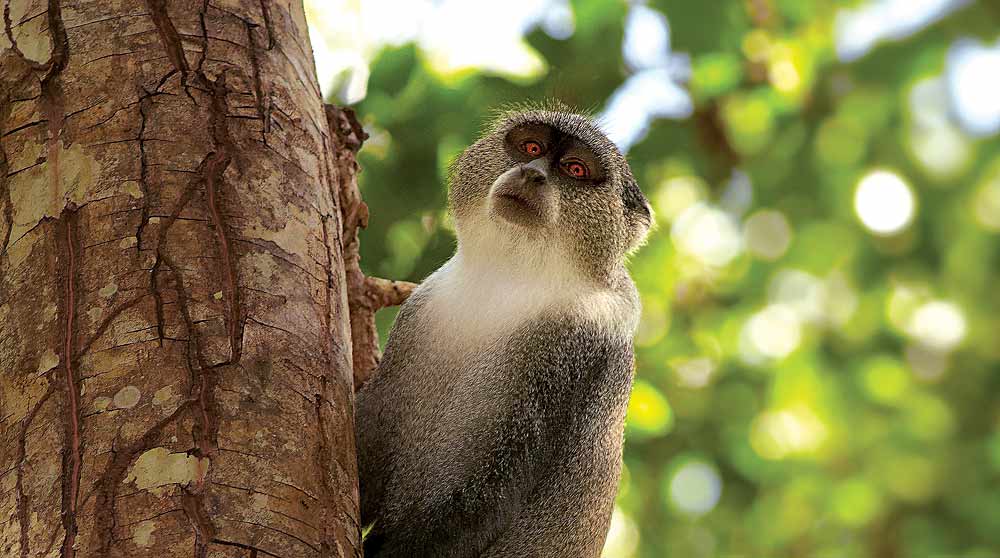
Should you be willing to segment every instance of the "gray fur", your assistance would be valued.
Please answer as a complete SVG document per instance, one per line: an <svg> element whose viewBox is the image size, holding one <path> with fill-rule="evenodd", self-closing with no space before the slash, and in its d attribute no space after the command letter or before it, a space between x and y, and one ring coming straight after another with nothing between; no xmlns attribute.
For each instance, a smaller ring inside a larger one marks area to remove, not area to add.
<svg viewBox="0 0 1000 558"><path fill-rule="evenodd" d="M620 153L586 117L559 111L533 110L505 114L457 160L452 174L450 200L460 242L455 257L425 281L402 307L377 373L359 392L356 403L362 522L373 527L364 542L367 557L598 557L604 542L620 474L623 424L633 373L632 334L639 310L638 296L621 260L642 240L651 221L648 206ZM531 166L544 169L545 181L519 168L528 165L505 145L508 131L531 122L549 125L564 139L582 142L599 157L605 173L600 183L580 183L558 173L555 153L550 167L536 159ZM497 203L501 192L532 196L538 196L503 208ZM522 209L533 217L520 219Z"/></svg>

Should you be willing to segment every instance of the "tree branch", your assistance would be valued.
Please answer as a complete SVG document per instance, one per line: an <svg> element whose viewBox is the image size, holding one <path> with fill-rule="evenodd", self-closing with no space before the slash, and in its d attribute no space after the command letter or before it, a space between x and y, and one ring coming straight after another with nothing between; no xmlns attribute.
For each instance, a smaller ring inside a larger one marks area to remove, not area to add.
<svg viewBox="0 0 1000 558"><path fill-rule="evenodd" d="M356 154L367 136L352 110L326 104L326 116L334 141L337 174L335 181L337 185L342 223L341 238L350 317L355 390L359 389L374 373L380 359L378 336L374 316L379 309L402 304L417 286L413 283L364 276L361 270L358 235L359 230L367 227L369 214L368 208L362 199L357 184L357 169Z"/></svg>

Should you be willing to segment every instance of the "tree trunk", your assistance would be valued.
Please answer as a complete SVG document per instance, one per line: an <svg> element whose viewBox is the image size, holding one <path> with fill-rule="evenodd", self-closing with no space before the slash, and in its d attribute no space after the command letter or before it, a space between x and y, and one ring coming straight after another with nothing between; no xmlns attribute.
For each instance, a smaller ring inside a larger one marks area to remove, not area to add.
<svg viewBox="0 0 1000 558"><path fill-rule="evenodd" d="M6 557L261 557L360 556L353 426L352 358L342 248L343 227L338 188L354 173L353 152L328 124L316 79L300 0L4 0L4 33L0 41L0 556Z"/></svg>

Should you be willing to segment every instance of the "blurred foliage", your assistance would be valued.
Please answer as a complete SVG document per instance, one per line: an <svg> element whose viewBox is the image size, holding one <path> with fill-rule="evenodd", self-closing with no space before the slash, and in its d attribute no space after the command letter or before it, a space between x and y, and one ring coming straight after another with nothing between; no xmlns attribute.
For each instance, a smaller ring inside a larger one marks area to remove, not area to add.
<svg viewBox="0 0 1000 558"><path fill-rule="evenodd" d="M928 124L921 95L938 90L948 48L960 36L996 40L1000 11L991 0L963 8L907 39L883 44L853 63L838 62L834 47L834 15L847 4L827 0L660 0L647 3L670 19L673 49L691 54L692 117L681 121L658 120L628 154L633 170L657 211L659 228L630 264L646 307L637 340L638 373L626 431L625 472L606 555L647 557L784 556L903 558L1000 556L1000 149L995 137L972 139L948 121ZM437 76L415 46L388 48L372 64L367 98L356 107L372 136L361 152L361 186L372 216L362 240L363 265L370 274L418 281L450 256L455 242L445 214L447 164L478 135L491 110L506 103L553 97L582 108L601 108L629 73L620 48L628 5L620 1L574 1L575 33L559 41L536 29L525 38L549 65L541 79L514 81L473 71ZM903 189L863 203L858 186L872 176L873 192L886 194L886 175ZM394 316L389 310L378 317L383 334ZM924 140L936 130L952 143Z"/></svg>

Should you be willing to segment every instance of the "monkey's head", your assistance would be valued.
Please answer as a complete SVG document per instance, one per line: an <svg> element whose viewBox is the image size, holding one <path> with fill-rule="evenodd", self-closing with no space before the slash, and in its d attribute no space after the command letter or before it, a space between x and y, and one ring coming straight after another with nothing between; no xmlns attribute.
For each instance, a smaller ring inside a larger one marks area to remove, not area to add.
<svg viewBox="0 0 1000 558"><path fill-rule="evenodd" d="M472 251L486 257L511 258L529 264L560 260L576 266L579 271L590 274L607 274L619 264L624 256L643 242L651 224L651 212L647 200L639 188L623 154L588 117L561 110L534 109L508 112L495 121L484 136L464 151L452 167L449 198L458 236L460 251Z"/></svg>

